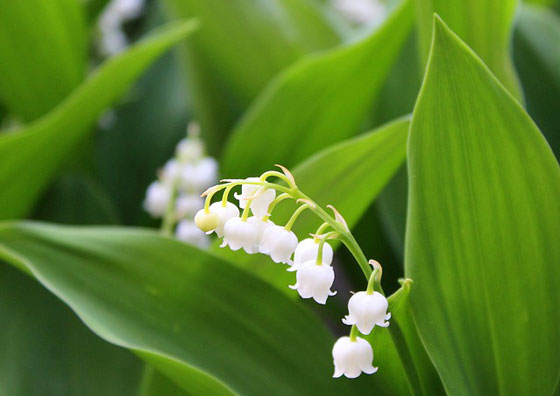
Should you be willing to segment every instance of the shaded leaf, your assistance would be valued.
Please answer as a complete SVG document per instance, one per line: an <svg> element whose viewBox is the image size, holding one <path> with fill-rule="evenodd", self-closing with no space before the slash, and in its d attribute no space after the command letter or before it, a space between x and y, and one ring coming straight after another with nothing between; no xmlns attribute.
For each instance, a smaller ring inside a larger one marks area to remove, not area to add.
<svg viewBox="0 0 560 396"><path fill-rule="evenodd" d="M268 169L275 163L291 166L324 147L352 136L357 133L379 90L410 30L413 12L410 1L405 0L376 32L359 42L321 54L309 57L291 67L274 79L252 106L236 128L228 144L223 160L224 173L231 177L242 177Z"/></svg>
<svg viewBox="0 0 560 396"><path fill-rule="evenodd" d="M411 304L419 332L449 394L458 395L490 394L495 395L551 395L558 383L560 362L560 317L557 303L560 299L560 246L556 238L560 233L560 168L543 136L526 113L471 50L437 18L431 56L421 92L413 114L408 151L410 189L405 260L406 275L416 281L411 296Z"/></svg>
<svg viewBox="0 0 560 396"><path fill-rule="evenodd" d="M21 217L26 214L57 169L60 163L87 132L99 113L116 99L146 67L167 49L190 33L197 26L192 21L167 26L150 36L121 55L108 61L82 85L67 98L60 106L25 129L0 136L0 156L2 160L0 167L0 184L4 187L0 199L0 219Z"/></svg>

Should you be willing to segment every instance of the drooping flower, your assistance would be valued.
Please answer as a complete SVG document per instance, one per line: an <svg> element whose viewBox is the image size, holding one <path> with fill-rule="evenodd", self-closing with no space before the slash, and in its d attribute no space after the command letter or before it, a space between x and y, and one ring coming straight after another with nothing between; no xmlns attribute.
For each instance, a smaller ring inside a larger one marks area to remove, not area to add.
<svg viewBox="0 0 560 396"><path fill-rule="evenodd" d="M318 255L319 249L320 241L316 241L315 238L308 238L299 242L299 243L295 250L294 255L294 261L292 266L287 271L295 271L305 262L311 260L316 260ZM324 243L322 251L322 259L323 263L329 265L332 263L333 255L333 249L328 243Z"/></svg>
<svg viewBox="0 0 560 396"><path fill-rule="evenodd" d="M229 245L230 249L234 251L238 250L242 248L246 251L251 251L254 247L258 234L257 227L253 224L238 217L233 217L225 223L223 235L223 242L219 247L224 247Z"/></svg>
<svg viewBox="0 0 560 396"><path fill-rule="evenodd" d="M262 218L268 214L268 208L276 196L275 190L269 189L263 189L260 185L243 184L241 194L234 194L235 198L238 199L240 208L244 210L248 202L251 197L255 197L251 201L250 206L251 210L256 217ZM251 177L246 179L247 181L254 182L258 182L260 179L256 177Z"/></svg>
<svg viewBox="0 0 560 396"><path fill-rule="evenodd" d="M259 252L259 246L262 240L263 235L266 229L275 225L272 221L264 217L259 218L255 216L250 216L247 221L248 222L254 225L257 231L257 237L254 245L250 248L245 250L247 253L252 254Z"/></svg>
<svg viewBox="0 0 560 396"><path fill-rule="evenodd" d="M218 217L218 224L215 228L215 231L219 238L223 236L225 223L232 218L239 217L239 210L236 205L235 205L227 201L225 206L220 202L216 202L211 204L209 208L209 212L216 214Z"/></svg>
<svg viewBox="0 0 560 396"><path fill-rule="evenodd" d="M319 304L325 304L328 297L336 294L336 292L331 291L330 288L333 284L335 275L332 266L322 263L318 265L316 260L309 260L300 265L296 274L296 284L288 287L297 290L301 297L305 299L312 298Z"/></svg>
<svg viewBox="0 0 560 396"><path fill-rule="evenodd" d="M373 351L369 342L362 338L356 337L354 341L350 337L344 336L337 340L333 347L332 353L335 370L333 376L335 379L344 375L348 378L356 378L363 372L367 374L373 374L379 369L373 366Z"/></svg>
<svg viewBox="0 0 560 396"><path fill-rule="evenodd" d="M356 326L362 334L369 334L375 326L385 327L389 326L389 322L386 321L390 319L391 314L387 313L388 303L387 299L381 293L377 292L369 294L364 290L353 295L348 302L348 306L349 314L342 320L344 324Z"/></svg>
<svg viewBox="0 0 560 396"><path fill-rule="evenodd" d="M168 204L172 194L170 187L167 185L157 181L155 181L148 187L144 203L144 207L146 211L150 213L154 217L160 217L164 215L166 211Z"/></svg>
<svg viewBox="0 0 560 396"><path fill-rule="evenodd" d="M259 252L270 255L273 261L279 263L289 263L291 257L298 244L297 236L291 231L286 230L283 226L274 225L270 227L267 227L263 234L259 247Z"/></svg>
<svg viewBox="0 0 560 396"><path fill-rule="evenodd" d="M209 245L209 241L208 236L195 225L195 223L189 220L184 220L178 223L175 233L177 239L197 246L201 248L207 248Z"/></svg>

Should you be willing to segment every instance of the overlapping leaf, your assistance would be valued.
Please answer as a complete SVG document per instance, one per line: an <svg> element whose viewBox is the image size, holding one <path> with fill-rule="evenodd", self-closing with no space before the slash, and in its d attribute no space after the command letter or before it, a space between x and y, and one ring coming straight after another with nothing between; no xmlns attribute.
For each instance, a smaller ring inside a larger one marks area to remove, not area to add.
<svg viewBox="0 0 560 396"><path fill-rule="evenodd" d="M58 168L61 162L86 133L101 111L115 101L145 68L168 48L183 38L195 28L196 24L191 22L173 24L163 28L157 33L150 36L123 54L110 60L95 73L65 100L60 106L25 129L0 136L0 183L2 190L0 197L0 219L13 218L25 215Z"/></svg>
<svg viewBox="0 0 560 396"><path fill-rule="evenodd" d="M374 99L379 90L411 28L413 10L409 0L405 0L378 30L359 42L302 60L275 78L248 111L245 117L236 128L228 144L223 160L224 173L232 177L241 177L270 168L275 163L281 163L289 167L321 149L356 134L365 116L372 107Z"/></svg>
<svg viewBox="0 0 560 396"><path fill-rule="evenodd" d="M413 115L408 150L410 189L405 263L407 276L415 280L411 303L416 323L427 350L441 376L448 393L455 395L491 394L496 395L551 395L559 382L560 351L558 303L560 299L560 246L557 240L560 230L560 168L543 136L527 114L471 50L440 21L436 20L431 55L423 86Z"/></svg>

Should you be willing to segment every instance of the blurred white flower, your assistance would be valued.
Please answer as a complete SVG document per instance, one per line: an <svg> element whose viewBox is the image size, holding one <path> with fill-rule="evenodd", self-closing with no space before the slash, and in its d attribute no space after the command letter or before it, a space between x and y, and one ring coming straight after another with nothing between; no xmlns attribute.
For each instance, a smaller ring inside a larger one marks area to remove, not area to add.
<svg viewBox="0 0 560 396"><path fill-rule="evenodd" d="M294 253L294 261L292 266L287 271L295 271L305 262L311 260L317 260L319 249L320 241L316 241L315 238L308 238L299 242L299 243ZM323 263L329 265L332 263L333 255L333 250L329 243L324 243L322 251L323 251L322 259Z"/></svg>
<svg viewBox="0 0 560 396"><path fill-rule="evenodd" d="M182 218L188 217L193 218L198 211L204 207L204 201L197 195L189 195L181 194L176 201L176 207L175 209L177 217Z"/></svg>
<svg viewBox="0 0 560 396"><path fill-rule="evenodd" d="M208 236L195 225L195 223L189 220L183 220L178 223L175 233L177 239L187 243L190 243L197 246L201 248L207 248L209 245L209 240Z"/></svg>
<svg viewBox="0 0 560 396"><path fill-rule="evenodd" d="M223 237L224 233L224 227L227 221L232 218L239 217L239 210L236 205L229 202L224 206L221 201L220 202L216 202L210 205L209 210L212 213L216 214L218 217L218 224L215 230L218 237Z"/></svg>
<svg viewBox="0 0 560 396"><path fill-rule="evenodd" d="M342 14L346 18L352 22L358 24L378 24L387 16L387 7L382 1L378 0L333 0L332 2L333 8Z"/></svg>
<svg viewBox="0 0 560 396"><path fill-rule="evenodd" d="M385 321L390 319L391 314L387 313L388 305L388 301L381 293L375 292L369 294L364 290L353 295L348 302L349 315L342 319L343 323L349 325L356 325L360 332L366 335L371 332L375 325L382 327L387 327L390 323Z"/></svg>
<svg viewBox="0 0 560 396"><path fill-rule="evenodd" d="M202 192L216 182L218 175L218 162L213 158L207 157L195 163L189 163L181 164L180 171L180 188L185 191L190 192Z"/></svg>
<svg viewBox="0 0 560 396"><path fill-rule="evenodd" d="M274 262L289 263L291 257L298 244L297 236L291 231L286 230L283 226L274 225L270 227L267 227L263 234L259 247L261 253L270 255Z"/></svg>
<svg viewBox="0 0 560 396"><path fill-rule="evenodd" d="M155 181L148 187L144 204L144 209L154 217L160 217L164 215L167 209L168 204L171 197L172 192L169 186L165 184Z"/></svg>
<svg viewBox="0 0 560 396"><path fill-rule="evenodd" d="M296 274L296 284L288 287L297 290L301 297L305 299L312 298L319 304L325 304L328 297L336 294L336 292L331 291L330 288L333 284L335 275L332 266L323 263L317 264L316 260L309 260L300 265Z"/></svg>
<svg viewBox="0 0 560 396"><path fill-rule="evenodd" d="M233 217L225 223L223 235L223 243L219 246L222 247L229 246L231 250L235 251L242 248L246 251L251 251L254 247L258 235L258 231L256 225L238 217Z"/></svg>
<svg viewBox="0 0 560 396"><path fill-rule="evenodd" d="M177 159L181 162L195 162L200 160L204 155L204 144L200 139L196 138L192 138L188 137L181 140L178 144L176 148L176 155Z"/></svg>
<svg viewBox="0 0 560 396"><path fill-rule="evenodd" d="M128 40L122 28L123 24L128 21L139 17L144 7L144 0L111 0L105 7L101 13L98 20L98 25L100 34L99 45L99 49L104 55L113 56L125 50L128 46Z"/></svg>
<svg viewBox="0 0 560 396"><path fill-rule="evenodd" d="M344 375L348 378L357 378L363 372L367 374L373 374L379 369L373 366L373 351L369 342L362 338L358 337L353 341L350 337L344 336L337 340L333 347L332 353L335 370L333 376L335 379Z"/></svg>
<svg viewBox="0 0 560 396"><path fill-rule="evenodd" d="M161 171L160 176L161 180L165 183L171 185L175 183L179 178L181 174L181 167L178 161L174 158L167 161Z"/></svg>

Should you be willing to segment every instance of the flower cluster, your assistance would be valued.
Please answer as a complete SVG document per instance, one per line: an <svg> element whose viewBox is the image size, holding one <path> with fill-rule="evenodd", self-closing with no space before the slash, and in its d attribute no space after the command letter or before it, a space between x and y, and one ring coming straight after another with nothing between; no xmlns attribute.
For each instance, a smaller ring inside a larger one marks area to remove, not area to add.
<svg viewBox="0 0 560 396"><path fill-rule="evenodd" d="M100 33L99 46L100 50L104 55L111 56L122 52L128 45L128 40L126 35L122 29L123 24L128 21L138 18L142 12L145 0L111 0L103 10L99 18L98 24Z"/></svg>
<svg viewBox="0 0 560 396"><path fill-rule="evenodd" d="M159 173L158 180L154 181L147 190L143 208L154 217L163 217L163 230L170 233L177 221L175 232L177 239L203 247L208 247L209 239L194 223L194 217L198 210L203 207L204 202L199 195L217 180L218 165L215 159L205 155L205 147L199 136L199 129L197 124L191 123L188 128L188 136L180 141L176 148L175 157L169 160Z"/></svg>
<svg viewBox="0 0 560 396"><path fill-rule="evenodd" d="M352 326L349 337L341 337L333 346L334 377L346 376L353 379L363 373L371 374L378 370L373 365L373 351L369 342L359 337L358 333L369 334L375 326L387 327L391 315L387 313L388 302L384 295L374 289L380 289L381 267L378 262L372 260L368 263L343 218L333 206L327 206L334 212L333 217L298 189L293 175L285 168L279 165L283 172L269 171L260 176L243 179L223 180L221 184L211 187L201 195L206 198L204 207L195 214L195 225L208 234L214 233L223 240L221 247L227 246L232 250L242 249L249 254L261 253L269 256L274 262L288 264L288 271L296 271L296 283L290 287L298 292L302 298L315 300L318 304L326 304L328 297L337 294L331 290L335 277L333 266L333 248L327 241L339 240L347 246L368 278L367 290L356 293L350 298L348 305L349 314L342 320L344 324ZM309 210L316 214L323 222L319 228L307 238L300 241L291 228L304 210ZM293 199L299 205L285 225L274 224L271 218L276 205L286 199ZM229 201L232 190L241 186L241 193L232 195L238 201L238 206ZM214 196L223 190L220 201L212 202ZM280 182L269 182L268 178L274 178ZM372 272L369 263L375 268Z"/></svg>

